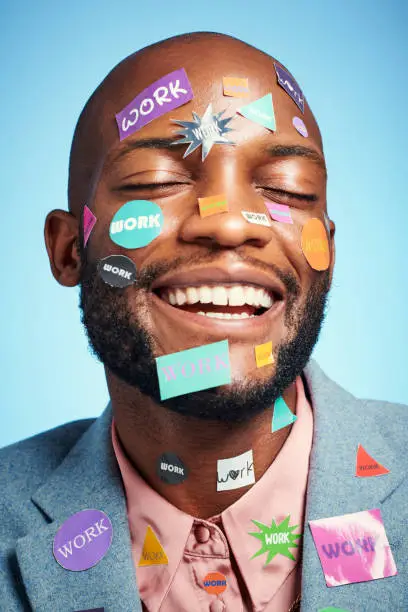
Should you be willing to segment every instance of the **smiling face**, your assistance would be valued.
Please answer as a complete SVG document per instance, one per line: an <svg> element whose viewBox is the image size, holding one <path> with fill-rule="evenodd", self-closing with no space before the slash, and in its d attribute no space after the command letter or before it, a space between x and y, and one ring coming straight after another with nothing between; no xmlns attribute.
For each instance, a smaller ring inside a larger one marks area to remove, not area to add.
<svg viewBox="0 0 408 612"><path fill-rule="evenodd" d="M76 212L84 200L98 219L85 250L82 246L81 301L84 322L93 348L109 371L160 402L154 357L228 339L231 364L232 384L168 400L163 404L182 413L229 420L247 418L268 406L301 372L318 337L334 260L332 239L329 270L312 270L301 249L301 230L311 217L323 220L326 207L326 178L320 133L308 105L303 116L291 97L278 85L272 58L237 40L212 35L172 40L146 49L121 64L107 78L88 109L88 122L78 129L71 162L70 193L72 210ZM191 102L161 116L120 142L115 116L141 91L165 75L184 66L195 95ZM128 201L147 200L158 204L165 219L160 234L145 247L125 249L108 237L113 215ZM183 159L188 144L180 144L179 125L170 120L193 121L193 112L202 118L211 103L214 115L224 110L223 118L232 117L227 138L235 144L214 144L203 162L201 146ZM97 261L111 254L128 256L136 265L138 282L122 290L105 285L97 273ZM236 113L240 108L272 92L277 130L272 131ZM222 83L225 76L249 78L250 98L224 97ZM227 202L228 211L204 216L197 201L214 195ZM254 347L272 341L274 364L257 368ZM276 222L268 211L267 203L289 206L293 223ZM249 222L241 212L265 214L270 225ZM307 139L294 128L293 117L301 116L308 130Z"/></svg>

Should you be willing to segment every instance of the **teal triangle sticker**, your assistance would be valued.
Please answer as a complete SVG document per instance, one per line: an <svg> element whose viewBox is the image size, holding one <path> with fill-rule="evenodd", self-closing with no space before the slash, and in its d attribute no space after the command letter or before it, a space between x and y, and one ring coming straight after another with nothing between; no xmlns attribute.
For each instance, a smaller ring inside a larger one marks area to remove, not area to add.
<svg viewBox="0 0 408 612"><path fill-rule="evenodd" d="M277 431L291 424L296 421L297 417L291 411L282 397L280 397L275 401L274 406L272 422L272 432Z"/></svg>
<svg viewBox="0 0 408 612"><path fill-rule="evenodd" d="M237 112L246 118L267 128L273 131L276 131L276 124L272 96L271 92L263 97L241 108Z"/></svg>

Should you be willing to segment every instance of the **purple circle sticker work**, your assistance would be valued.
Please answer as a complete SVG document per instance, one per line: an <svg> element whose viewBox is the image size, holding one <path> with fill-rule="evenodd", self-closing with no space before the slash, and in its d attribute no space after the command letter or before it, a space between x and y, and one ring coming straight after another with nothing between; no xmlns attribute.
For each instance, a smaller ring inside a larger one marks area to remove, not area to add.
<svg viewBox="0 0 408 612"><path fill-rule="evenodd" d="M112 525L110 519L104 512L94 509L86 509L74 514L66 520L57 532L54 538L53 547L53 553L56 560L63 568L72 571L81 571L86 570L96 565L106 554L111 546L113 531Z"/></svg>
<svg viewBox="0 0 408 612"><path fill-rule="evenodd" d="M304 137L308 137L308 132L305 124L303 120L295 115L292 120L293 125L298 132Z"/></svg>

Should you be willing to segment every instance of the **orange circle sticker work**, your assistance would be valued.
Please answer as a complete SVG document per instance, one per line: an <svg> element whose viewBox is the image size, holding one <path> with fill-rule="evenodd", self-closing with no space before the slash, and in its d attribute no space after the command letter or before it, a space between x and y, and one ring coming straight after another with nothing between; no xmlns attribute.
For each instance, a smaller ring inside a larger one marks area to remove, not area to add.
<svg viewBox="0 0 408 612"><path fill-rule="evenodd" d="M316 218L312 218L307 221L302 230L301 243L302 250L310 266L314 269L320 271L326 270L329 266L330 262L330 253L329 244L325 227L322 221Z"/></svg>
<svg viewBox="0 0 408 612"><path fill-rule="evenodd" d="M224 592L227 587L226 576L219 572L210 572L204 577L203 584L204 588L209 594L218 595Z"/></svg>

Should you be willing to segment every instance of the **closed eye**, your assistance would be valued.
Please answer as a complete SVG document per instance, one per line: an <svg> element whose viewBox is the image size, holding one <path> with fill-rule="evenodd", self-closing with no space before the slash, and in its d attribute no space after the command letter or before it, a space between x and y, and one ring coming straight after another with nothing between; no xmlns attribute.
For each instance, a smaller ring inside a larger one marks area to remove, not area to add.
<svg viewBox="0 0 408 612"><path fill-rule="evenodd" d="M310 194L291 192L285 190L261 186L256 188L264 193L265 193L267 198L274 199L281 199L302 201L315 202L319 199L316 194Z"/></svg>

